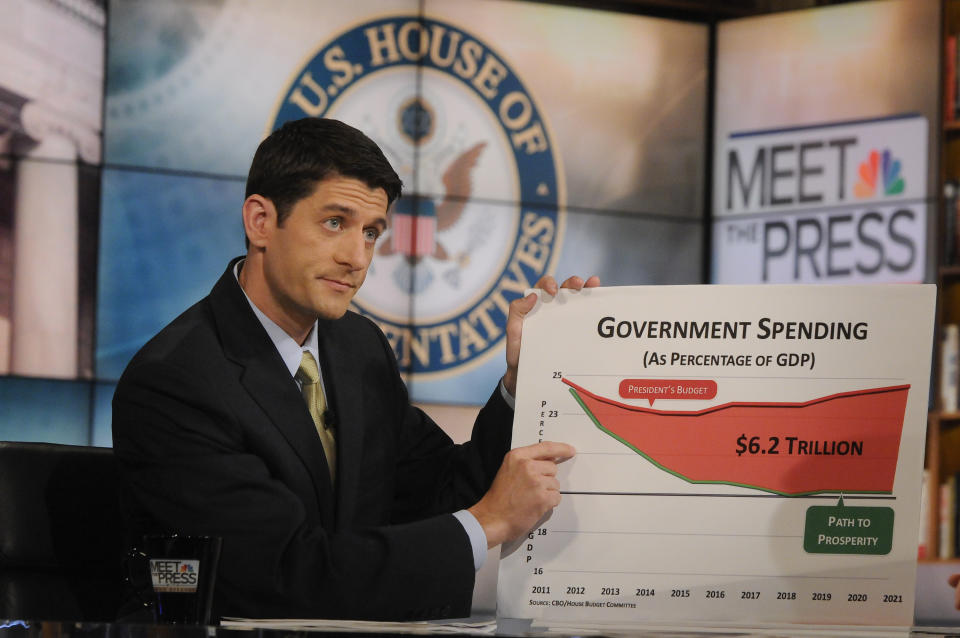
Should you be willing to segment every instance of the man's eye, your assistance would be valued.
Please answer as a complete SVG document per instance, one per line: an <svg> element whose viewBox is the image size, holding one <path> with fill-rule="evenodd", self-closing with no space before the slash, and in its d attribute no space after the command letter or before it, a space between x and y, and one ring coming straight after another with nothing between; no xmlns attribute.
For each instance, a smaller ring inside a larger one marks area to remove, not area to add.
<svg viewBox="0 0 960 638"><path fill-rule="evenodd" d="M376 242L380 235L380 231L376 229L366 229L364 232L366 241L372 243Z"/></svg>
<svg viewBox="0 0 960 638"><path fill-rule="evenodd" d="M342 226L342 220L339 218L328 218L323 222L326 227L332 230L340 230Z"/></svg>

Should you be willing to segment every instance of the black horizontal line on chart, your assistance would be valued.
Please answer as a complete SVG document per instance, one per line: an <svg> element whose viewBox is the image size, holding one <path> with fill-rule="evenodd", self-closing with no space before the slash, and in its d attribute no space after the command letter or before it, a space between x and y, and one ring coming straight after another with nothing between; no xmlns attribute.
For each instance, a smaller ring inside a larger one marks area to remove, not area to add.
<svg viewBox="0 0 960 638"><path fill-rule="evenodd" d="M577 450L577 456L595 455L608 456L620 456L635 457L637 456L636 452L586 452Z"/></svg>
<svg viewBox="0 0 960 638"><path fill-rule="evenodd" d="M762 416L743 417L742 420L744 429L769 422L769 418ZM832 422L843 423L849 420L847 417L831 417L825 416L819 419L823 422ZM584 413L561 413L561 416L568 417L581 417L590 418ZM626 453L582 452L578 451L578 455L583 454L624 454ZM719 451L715 453L706 456L724 455L726 453ZM788 453L782 456L790 456ZM704 456L704 454L700 454L697 456ZM803 439L802 436L797 438Z"/></svg>
<svg viewBox="0 0 960 638"><path fill-rule="evenodd" d="M778 376L764 375L748 376L707 373L695 375L663 375L647 373L633 373L629 373L609 374L611 373L583 374L575 373L565 374L564 378L572 379L576 377L630 377L642 380L698 379L708 376L714 379L732 379L755 380L759 379L782 380L818 380L822 381L833 380L856 381L904 381L904 377L831 377L809 376Z"/></svg>
<svg viewBox="0 0 960 638"><path fill-rule="evenodd" d="M735 494L713 493L677 493L673 492L661 493L594 491L567 491L561 490L560 495L618 496L642 496L665 497L713 497L736 498L757 498L798 500L802 499L835 500L841 497L845 500L896 500L896 496L858 495L850 495L837 491L829 494L815 495L799 495L795 496L775 494Z"/></svg>
<svg viewBox="0 0 960 638"><path fill-rule="evenodd" d="M544 573L602 574L613 574L657 576L696 576L719 577L757 578L790 579L834 580L887 581L892 579L883 577L849 576L824 576L795 574L754 574L718 573L676 572L655 572L604 570L559 570L544 568Z"/></svg>
<svg viewBox="0 0 960 638"><path fill-rule="evenodd" d="M765 538L777 538L790 539L803 538L803 534L791 535L753 534L729 534L707 533L681 532L672 531L650 532L616 531L563 530L551 528L548 530L552 534L565 533L569 534L618 535L667 536L700 536L724 538L728 537Z"/></svg>
<svg viewBox="0 0 960 638"><path fill-rule="evenodd" d="M676 457L681 456L684 458L699 458L703 459L723 457L729 456L726 453L717 451L719 452L688 453L670 455ZM582 452L578 450L576 456L580 457L587 456L618 456L638 458L638 454L634 452L619 453L587 452ZM789 459L790 455L779 455L781 459ZM651 454L655 454L657 451L650 451Z"/></svg>

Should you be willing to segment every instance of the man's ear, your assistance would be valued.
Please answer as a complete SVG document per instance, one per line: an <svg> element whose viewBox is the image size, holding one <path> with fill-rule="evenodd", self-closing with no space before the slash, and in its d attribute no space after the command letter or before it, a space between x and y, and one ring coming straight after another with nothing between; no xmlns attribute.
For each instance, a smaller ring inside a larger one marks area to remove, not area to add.
<svg viewBox="0 0 960 638"><path fill-rule="evenodd" d="M242 214L245 233L251 245L260 248L265 248L276 225L277 213L272 201L260 195L252 194L245 200L242 209Z"/></svg>

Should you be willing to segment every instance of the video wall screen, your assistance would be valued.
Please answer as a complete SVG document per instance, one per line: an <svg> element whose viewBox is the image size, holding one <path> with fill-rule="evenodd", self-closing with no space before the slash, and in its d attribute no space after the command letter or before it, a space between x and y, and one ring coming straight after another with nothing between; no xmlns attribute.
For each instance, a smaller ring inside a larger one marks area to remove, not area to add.
<svg viewBox="0 0 960 638"><path fill-rule="evenodd" d="M718 283L834 283L919 282L933 279L936 219L940 46L940 3L936 0L892 0L859 3L724 22L718 26L713 175L712 281Z"/></svg>
<svg viewBox="0 0 960 638"><path fill-rule="evenodd" d="M68 7L37 0L12 0L5 4L0 32L0 374L69 379L94 377L93 348L100 181L105 9L95 2Z"/></svg>
<svg viewBox="0 0 960 638"><path fill-rule="evenodd" d="M259 140L289 119L332 116L358 127L378 142L405 182L405 195L391 212L397 223L383 238L354 308L378 321L393 345L415 401L482 404L503 372L504 306L544 275L599 274L606 284L695 283L701 277L708 28L702 25L541 4L480 0L456 2L329 2L286 0L274 3L112 2L105 126L105 153L112 170L104 176L96 362L97 378L116 379L135 350L169 320L208 291L230 257L244 252L240 219L244 176ZM400 241L404 218L420 220L421 242Z"/></svg>
<svg viewBox="0 0 960 638"><path fill-rule="evenodd" d="M106 6L97 0L61 4L37 0L7 0L0 23L0 439L90 443L92 430L92 399L95 393L94 345L99 227Z"/></svg>
<svg viewBox="0 0 960 638"><path fill-rule="evenodd" d="M381 145L405 182L405 194L391 216L419 220L420 242L400 242L401 223L384 237L354 308L379 322L393 345L415 401L477 406L485 400L503 372L504 306L544 275L599 274L605 284L697 283L702 271L708 29L705 25L536 3L483 0L444 2L405 0L281 0L269 4L218 0L89 0L62 6L40 0L12 0L0 28L0 390L0 439L109 443L109 401L116 381L136 350L175 316L208 293L230 258L245 252L240 214L248 165L260 140L289 118L334 116L362 129Z"/></svg>

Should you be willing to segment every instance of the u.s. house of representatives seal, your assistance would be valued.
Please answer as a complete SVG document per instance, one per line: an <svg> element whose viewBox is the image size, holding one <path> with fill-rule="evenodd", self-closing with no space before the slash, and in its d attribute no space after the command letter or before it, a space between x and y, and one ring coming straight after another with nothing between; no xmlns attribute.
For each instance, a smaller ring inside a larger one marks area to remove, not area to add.
<svg viewBox="0 0 960 638"><path fill-rule="evenodd" d="M455 374L492 353L503 341L509 304L553 268L562 241L564 188L553 141L541 110L507 62L488 45L460 27L426 17L399 15L370 20L347 30L326 43L297 72L279 103L269 129L276 129L286 121L307 116L337 118L360 128L377 142L405 182L405 195L389 211L389 230L380 240L366 282L354 301L357 310L379 323L395 350L402 371L431 376Z"/></svg>

